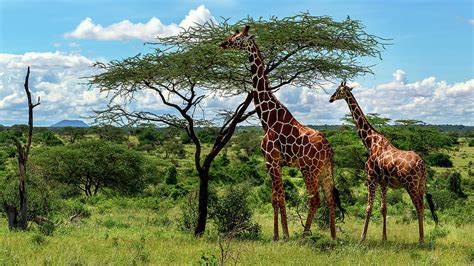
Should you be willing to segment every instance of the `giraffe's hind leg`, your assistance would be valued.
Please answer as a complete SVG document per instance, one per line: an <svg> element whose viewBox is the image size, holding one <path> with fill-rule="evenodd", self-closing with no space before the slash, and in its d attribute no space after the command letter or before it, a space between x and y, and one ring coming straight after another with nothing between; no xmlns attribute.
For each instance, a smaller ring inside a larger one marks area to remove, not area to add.
<svg viewBox="0 0 474 266"><path fill-rule="evenodd" d="M418 190L415 186L411 186L408 188L408 192L416 209L418 217L419 231L419 242L420 244L424 242L424 230L423 226L424 212L423 198L423 194L420 194Z"/></svg>
<svg viewBox="0 0 474 266"><path fill-rule="evenodd" d="M324 191L324 192L329 211L329 223L330 227L331 237L334 241L336 238L335 217L335 205L334 190L334 186L332 176L332 171L327 169L321 174L320 180Z"/></svg>
<svg viewBox="0 0 474 266"><path fill-rule="evenodd" d="M304 235L309 235L313 219L317 210L320 206L320 200L318 188L318 176L315 176L312 171L308 169L302 170L304 179L309 196L308 204L309 206L308 214L304 228Z"/></svg>
<svg viewBox="0 0 474 266"><path fill-rule="evenodd" d="M386 201L386 197L388 186L388 184L384 182L380 184L381 188L381 212L383 219L383 225L382 240L385 241L387 240L386 225L387 208Z"/></svg>

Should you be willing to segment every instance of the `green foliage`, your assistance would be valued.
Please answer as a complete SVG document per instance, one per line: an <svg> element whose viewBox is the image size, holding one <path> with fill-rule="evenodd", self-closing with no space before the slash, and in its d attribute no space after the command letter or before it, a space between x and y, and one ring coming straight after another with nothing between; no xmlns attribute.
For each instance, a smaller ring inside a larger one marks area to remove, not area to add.
<svg viewBox="0 0 474 266"><path fill-rule="evenodd" d="M59 147L41 148L37 149L32 157L31 164L35 174L42 177L46 180L58 182L67 185L72 186L82 191L88 196L94 195L103 188L110 188L122 194L135 194L140 192L144 188L143 171L142 165L143 161L143 156L139 153L125 148L124 146L103 141L90 140L85 142L76 143L66 147L57 146Z"/></svg>
<svg viewBox="0 0 474 266"><path fill-rule="evenodd" d="M446 237L449 233L449 230L443 227L439 226L440 227L435 227L429 234L426 238L428 243L434 245L438 239Z"/></svg>
<svg viewBox="0 0 474 266"><path fill-rule="evenodd" d="M138 129L136 135L140 143L140 146L144 148L145 150L149 151L155 149L157 145L161 144L165 140L165 136L154 127L148 126L150 127L140 128Z"/></svg>
<svg viewBox="0 0 474 266"><path fill-rule="evenodd" d="M438 152L433 152L426 156L425 159L428 165L432 166L447 167L453 167L453 163L450 158L450 156L444 153Z"/></svg>
<svg viewBox="0 0 474 266"><path fill-rule="evenodd" d="M47 239L41 234L34 234L31 238L31 242L35 245L42 246L42 245L47 243Z"/></svg>
<svg viewBox="0 0 474 266"><path fill-rule="evenodd" d="M91 127L90 130L93 133L98 135L100 140L107 141L118 143L121 143L127 140L127 135L126 131L122 128L109 125L105 125L103 126L99 126Z"/></svg>
<svg viewBox="0 0 474 266"><path fill-rule="evenodd" d="M76 200L73 200L68 202L70 204L67 204L68 214L69 217L75 216L79 216L83 218L87 218L90 217L91 213L91 212L84 203L81 202Z"/></svg>
<svg viewBox="0 0 474 266"><path fill-rule="evenodd" d="M370 124L376 128L387 126L391 120L390 118L380 117L380 114L376 113L368 113L365 115L367 120ZM352 114L349 113L344 116L341 120L345 122L350 125L355 125L354 118L353 120Z"/></svg>
<svg viewBox="0 0 474 266"><path fill-rule="evenodd" d="M181 211L181 218L179 221L178 225L180 229L184 231L191 232L196 228L198 216L198 194L196 191L192 191L194 192L189 193L186 198L183 202L180 207Z"/></svg>
<svg viewBox="0 0 474 266"><path fill-rule="evenodd" d="M69 143L75 143L76 141L84 138L87 132L87 128L77 127L72 127L68 126L66 127L65 127L57 129L57 131L61 136L65 136L69 141Z"/></svg>
<svg viewBox="0 0 474 266"><path fill-rule="evenodd" d="M42 143L48 146L54 146L63 145L63 143L54 133L54 132L48 130L42 133L40 139L41 143Z"/></svg>
<svg viewBox="0 0 474 266"><path fill-rule="evenodd" d="M381 128L381 131L397 148L405 150L412 150L424 155L442 148L451 147L453 144L453 139L446 134L444 134L435 128L428 126L393 126Z"/></svg>
<svg viewBox="0 0 474 266"><path fill-rule="evenodd" d="M449 174L449 191L461 198L465 198L468 196L462 191L461 184L461 174L458 172L453 172Z"/></svg>
<svg viewBox="0 0 474 266"><path fill-rule="evenodd" d="M336 245L336 242L317 232L306 238L304 242L310 246L312 248L318 251L329 251L335 249Z"/></svg>
<svg viewBox="0 0 474 266"><path fill-rule="evenodd" d="M291 207L297 206L299 199L300 195L299 197L298 187L288 178L283 178L283 184L285 196L285 200L288 206Z"/></svg>
<svg viewBox="0 0 474 266"><path fill-rule="evenodd" d="M38 226L39 231L44 235L47 236L52 236L56 228L53 222L48 221L43 223L42 223L39 225Z"/></svg>
<svg viewBox="0 0 474 266"><path fill-rule="evenodd" d="M176 185L178 181L177 178L177 171L175 166L174 165L170 165L172 166L168 167L166 175L165 183L169 185Z"/></svg>
<svg viewBox="0 0 474 266"><path fill-rule="evenodd" d="M213 254L210 254L202 253L199 260L197 264L201 266L215 266L219 265L217 257Z"/></svg>
<svg viewBox="0 0 474 266"><path fill-rule="evenodd" d="M236 133L234 138L231 140L232 148L238 155L240 160L244 161L253 155L256 155L260 150L260 144L261 140L259 136L261 135L261 131L254 129L245 129Z"/></svg>
<svg viewBox="0 0 474 266"><path fill-rule="evenodd" d="M469 138L468 146L470 147L474 147L474 138L470 139Z"/></svg>
<svg viewBox="0 0 474 266"><path fill-rule="evenodd" d="M205 128L201 128L197 131L197 135L201 143L214 143L216 138L217 138L219 132L217 128L211 127L203 127Z"/></svg>
<svg viewBox="0 0 474 266"><path fill-rule="evenodd" d="M227 234L231 233L236 236L252 238L253 239L258 238L260 233L260 225L252 223L251 219L252 213L248 200L249 192L248 187L242 186L231 186L224 191L223 195L218 198L214 205L211 205L210 217L216 225L218 231L221 233Z"/></svg>

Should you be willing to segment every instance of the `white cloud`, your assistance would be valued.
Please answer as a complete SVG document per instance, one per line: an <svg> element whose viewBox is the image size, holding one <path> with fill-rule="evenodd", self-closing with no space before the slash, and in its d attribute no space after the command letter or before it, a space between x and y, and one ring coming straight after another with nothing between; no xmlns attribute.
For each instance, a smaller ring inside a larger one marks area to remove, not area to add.
<svg viewBox="0 0 474 266"><path fill-rule="evenodd" d="M32 52L19 55L13 54L0 54L0 68L3 72L0 76L0 116L3 124L27 123L26 101L23 85L27 67L31 67L29 84L34 98L41 95L41 105L35 111L35 125L49 125L63 119L78 119L82 116L90 114L92 106L96 107L105 102L105 95L99 95L97 90L90 90L83 77L90 76L97 71L91 67L94 61L79 54L69 54L58 52Z"/></svg>
<svg viewBox="0 0 474 266"><path fill-rule="evenodd" d="M406 83L406 73L402 70L396 70L394 74L393 75L395 79L395 81L396 81L403 84Z"/></svg>
<svg viewBox="0 0 474 266"><path fill-rule="evenodd" d="M470 25L474 25L474 19L469 19L468 21Z"/></svg>
<svg viewBox="0 0 474 266"><path fill-rule="evenodd" d="M380 113L381 116L391 118L392 120L405 119L415 119L434 124L455 124L474 125L474 105L472 99L474 99L474 79L469 80L452 84L445 81L439 81L434 77L429 77L422 80L404 84L400 82L400 71L397 70L394 74L395 80L391 82L377 85L371 88L358 87L352 90L361 107L365 113L374 112ZM345 107L343 113L338 113L339 117L349 112L346 102L338 101L336 105Z"/></svg>
<svg viewBox="0 0 474 266"><path fill-rule="evenodd" d="M187 28L197 23L202 24L210 20L214 20L209 10L204 5L200 5L197 9L191 10L179 24L173 23L167 25L162 23L159 18L153 17L146 23L133 23L128 20L124 20L105 27L99 24L95 24L90 17L85 18L76 28L74 31L65 34L66 38L84 39L109 40L121 40L138 39L144 41L153 41L157 36L164 37L174 35L178 33L183 28Z"/></svg>
<svg viewBox="0 0 474 266"><path fill-rule="evenodd" d="M108 102L107 95L101 94L97 88L90 89L85 80L80 78L95 74L97 70L91 67L93 60L79 54L54 52L44 53L0 54L0 110L1 124L27 123L26 99L24 95L23 84L27 66L31 65L30 86L34 98L41 95L42 103L35 111L35 124L40 125L49 125L63 119L78 119L91 114L91 110L103 108ZM366 87L354 81L348 85L355 87L353 92L361 107L365 113L376 112L393 120L402 119L415 119L434 124L455 124L474 125L474 79L461 82L449 83L431 76L418 81L406 82L406 74L401 70L396 70L393 81L379 84L373 87ZM286 105L296 118L304 124L341 124L340 120L349 110L345 101L328 102L330 95L318 90L288 86L274 93L282 103ZM196 109L196 116L204 115L207 119L214 119L219 110L235 108L244 99L244 95L230 97L216 95L205 98L202 102L201 107ZM135 101L129 108L150 111L160 114L175 112L162 103L157 94L152 91L145 91L136 95ZM337 87L337 84L323 84L324 89L330 93ZM254 107L252 103L249 109ZM178 104L183 103L176 100Z"/></svg>

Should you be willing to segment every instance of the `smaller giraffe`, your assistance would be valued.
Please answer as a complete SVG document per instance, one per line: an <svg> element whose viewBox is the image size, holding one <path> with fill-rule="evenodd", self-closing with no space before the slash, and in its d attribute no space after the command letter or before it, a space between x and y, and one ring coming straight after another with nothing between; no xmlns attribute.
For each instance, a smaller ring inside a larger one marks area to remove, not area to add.
<svg viewBox="0 0 474 266"><path fill-rule="evenodd" d="M383 218L383 228L382 239L386 241L386 216L387 212L386 201L386 195L388 187L397 188L404 187L409 194L418 214L419 230L419 242L423 243L424 239L423 226L423 217L424 213L423 196L425 192L425 165L421 157L413 151L408 151L400 150L391 144L389 140L371 126L364 115L355 98L351 91L353 89L345 84L347 82L342 82L331 97L329 102L333 102L337 100L345 99L350 109L357 128L357 132L369 152L369 157L365 165L368 176L368 203L366 211L366 216L361 237L361 241L365 240L372 209L373 201L377 183L380 183L381 191L381 211ZM434 220L438 222L431 196L430 194L426 194L428 203Z"/></svg>

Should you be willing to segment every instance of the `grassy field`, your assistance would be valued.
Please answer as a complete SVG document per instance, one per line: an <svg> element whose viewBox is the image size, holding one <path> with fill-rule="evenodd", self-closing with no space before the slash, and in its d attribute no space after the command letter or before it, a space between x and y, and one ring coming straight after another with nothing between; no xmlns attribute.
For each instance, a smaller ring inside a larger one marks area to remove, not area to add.
<svg viewBox="0 0 474 266"><path fill-rule="evenodd" d="M116 199L115 201L107 200L89 207L92 213L91 217L72 223L59 226L51 236L44 236L34 229L26 232L9 232L3 222L0 228L0 264L5 265L27 264L32 265L118 265L143 264L199 264L207 259L217 261L221 258L217 235L211 226L205 236L197 240L190 234L177 230L176 221L167 219L160 211L141 208L130 200ZM220 241L227 246L230 256L226 263L257 264L261 265L278 264L284 265L301 264L311 265L320 264L362 265L371 264L397 265L416 264L458 265L474 263L474 226L470 224L457 227L450 225L442 225L440 229L435 229L431 221L426 221L426 244L419 246L417 242L417 224L413 222L407 224L397 223L389 217L388 222L388 243L381 242L381 225L376 221L372 222L369 228L368 240L362 244L357 243L363 220L348 218L344 224L339 224L338 241L330 242L328 230L313 229L315 237L303 239L300 235L302 229L298 222L293 220L290 227L291 237L289 242L271 242L272 216L265 214L256 214L256 221L262 225L262 236L260 240L244 240ZM178 210L174 206L166 213L168 217L178 216Z"/></svg>
<svg viewBox="0 0 474 266"><path fill-rule="evenodd" d="M160 202L155 198L107 198L100 196L87 201L87 209L92 213L90 217L59 225L51 235L41 233L34 224L25 232L9 232L3 216L0 225L0 265L129 265L133 264L168 265L198 265L219 263L222 256L219 242L223 245L227 255L226 264L265 265L325 265L329 264L346 265L474 265L474 224L456 225L444 222L436 229L428 213L425 220L425 244L418 245L418 229L416 220L404 220L391 215L389 205L388 230L388 242L381 242L381 227L378 207L374 207L374 216L369 227L368 240L360 245L358 241L362 226L363 219L353 216L347 217L345 223L338 223L338 239L335 243L329 239L329 229L322 230L313 225L313 237L301 238L302 227L293 214L290 223L290 242L272 242L272 215L271 206L267 205L258 209L253 219L262 226L262 234L259 240L220 240L216 231L211 222L206 233L202 238L196 240L191 233L179 230L180 209L171 202ZM474 147L461 146L458 150L450 151L455 169L462 172L464 178L468 178L469 162L474 160ZM438 172L446 169L437 168ZM183 160L182 165L189 163Z"/></svg>

